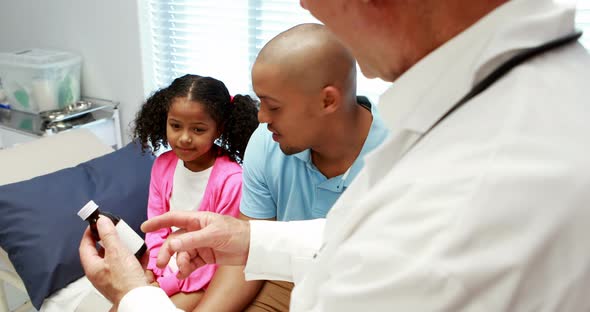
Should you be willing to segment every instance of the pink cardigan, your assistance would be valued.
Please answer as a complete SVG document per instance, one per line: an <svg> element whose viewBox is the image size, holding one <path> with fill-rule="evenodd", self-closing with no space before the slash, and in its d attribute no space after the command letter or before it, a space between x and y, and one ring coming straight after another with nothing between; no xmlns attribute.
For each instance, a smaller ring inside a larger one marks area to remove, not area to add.
<svg viewBox="0 0 590 312"><path fill-rule="evenodd" d="M242 169L237 163L232 161L226 156L219 156L214 164L198 211L210 211L237 217L239 213L239 205L241 197ZM170 268L160 269L156 266L156 260L160 248L172 230L168 228L146 234L145 241L149 251L149 260L147 268L153 271L160 286L169 296L179 292L194 292L206 287L212 278L216 270L216 265L206 265L196 270L187 279L179 280ZM174 152L169 151L157 157L152 168L147 213L148 219L162 214L171 210L169 201L172 193L173 176L178 159Z"/></svg>

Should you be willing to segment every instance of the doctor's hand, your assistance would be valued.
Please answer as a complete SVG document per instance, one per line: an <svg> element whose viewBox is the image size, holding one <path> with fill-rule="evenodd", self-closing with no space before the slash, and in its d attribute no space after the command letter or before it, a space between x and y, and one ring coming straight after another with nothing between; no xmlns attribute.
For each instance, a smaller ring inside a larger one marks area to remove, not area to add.
<svg viewBox="0 0 590 312"><path fill-rule="evenodd" d="M174 226L186 232L167 240L160 249L156 265L161 268L165 267L175 252L178 254L176 260L179 270L178 278L185 278L194 270L206 264L235 265L245 265L247 258L250 241L250 226L248 221L240 220L232 217L209 212L176 211L167 213L144 222L141 227L144 233Z"/></svg>
<svg viewBox="0 0 590 312"><path fill-rule="evenodd" d="M97 250L89 228L87 228L82 238L79 249L80 259L85 273L87 277L96 288L109 300L114 304L115 310L121 300L126 293L135 288L149 285L144 274L144 271L140 263L135 257L123 244L119 237L113 224L108 218L100 217L97 222L97 226L101 241L104 247L104 255L102 258Z"/></svg>

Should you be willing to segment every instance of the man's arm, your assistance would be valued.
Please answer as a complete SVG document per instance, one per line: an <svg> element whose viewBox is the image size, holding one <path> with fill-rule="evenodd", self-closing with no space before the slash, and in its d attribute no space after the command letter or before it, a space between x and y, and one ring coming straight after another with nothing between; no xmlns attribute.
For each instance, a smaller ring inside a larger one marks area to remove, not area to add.
<svg viewBox="0 0 590 312"><path fill-rule="evenodd" d="M159 265L165 265L174 253L178 251L179 276L186 276L196 268L209 263L232 265L241 265L248 264L247 259L258 263L250 265L259 268L269 267L263 272L272 279L273 274L290 275L284 273L293 269L289 266L291 257L299 254L298 250L304 250L310 247L310 241L322 240L315 235L319 226L323 229L324 222L320 220L288 222L260 221L245 221L226 216L208 212L169 212L145 222L141 228L146 232L173 226L186 229L187 233L181 235L163 244L157 261ZM174 306L161 290L149 287L140 263L121 242L111 221L104 218L98 218L98 229L105 251L103 257L99 253L88 227L81 241L79 250L81 262L87 277L96 288L122 312L148 311L177 311ZM273 236L272 244L266 246L260 234ZM250 243L251 237L261 241L252 245L254 249L262 246L261 250L251 250ZM257 223L252 225L254 232L250 231L251 223ZM283 243L277 245L277 240ZM282 268L275 272L275 268ZM157 290L163 293L156 294Z"/></svg>
<svg viewBox="0 0 590 312"><path fill-rule="evenodd" d="M299 281L308 269L301 264L310 264L321 243L325 220L321 219L303 221L283 222L259 220L247 221L209 212L196 212L170 212L147 221L142 226L142 230L146 232L173 226L186 229L187 232L168 241L162 246L158 259L158 264L165 265L174 253L178 253L179 277L187 276L197 268L205 264L217 263L223 265L242 266L246 264L245 272L250 274L250 279ZM80 251L83 265L90 281L104 294L109 294L109 289L119 281L122 277L108 275L108 270L104 268L90 275L87 268L98 265L105 266L120 268L126 275L134 265L140 268L139 274L143 279L143 283L130 288L126 291L113 291L114 302L128 293L132 298L142 298L138 295L134 296L139 290L129 291L147 285L139 264L135 258L127 251L126 257L133 259L133 263L123 262L119 259L100 259L92 243L92 238L88 230L86 235L91 242L82 242ZM145 302L139 303L134 300L132 306L138 304L143 307L147 305L152 306L163 303L159 295L145 298ZM91 247L93 250L92 261L87 260L85 255ZM115 256L126 253L119 251ZM156 311L150 308L145 311Z"/></svg>
<svg viewBox="0 0 590 312"><path fill-rule="evenodd" d="M258 293L264 282L259 280L253 281L246 281L244 274L244 266L219 266L204 295L200 301L195 311L241 311L253 300ZM240 213L240 219L247 220L252 219Z"/></svg>
<svg viewBox="0 0 590 312"><path fill-rule="evenodd" d="M282 222L273 222L257 220L251 220L249 228L250 241L246 266L244 271L247 280L278 280L294 282L296 284L301 281L319 250L323 241L323 235L325 223L325 219Z"/></svg>

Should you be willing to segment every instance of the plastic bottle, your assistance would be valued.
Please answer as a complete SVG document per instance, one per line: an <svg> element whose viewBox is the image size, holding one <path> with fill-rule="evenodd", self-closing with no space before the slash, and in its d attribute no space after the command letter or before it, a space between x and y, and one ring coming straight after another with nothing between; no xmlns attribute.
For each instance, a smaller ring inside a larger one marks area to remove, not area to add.
<svg viewBox="0 0 590 312"><path fill-rule="evenodd" d="M138 259L141 258L147 249L147 247L143 239L119 217L108 212L100 211L97 204L91 200L78 212L78 216L89 223L90 225L91 232L95 240L102 246L96 224L100 214L101 215L109 218L114 224L120 239L122 240L124 244Z"/></svg>

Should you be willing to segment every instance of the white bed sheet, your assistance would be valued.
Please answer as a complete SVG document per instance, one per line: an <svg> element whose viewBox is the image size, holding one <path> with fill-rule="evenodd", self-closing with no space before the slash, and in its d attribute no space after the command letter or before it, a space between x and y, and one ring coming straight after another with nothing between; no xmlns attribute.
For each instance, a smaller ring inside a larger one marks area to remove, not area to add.
<svg viewBox="0 0 590 312"><path fill-rule="evenodd" d="M39 312L84 312L88 311L101 312L105 312L110 310L112 304L97 291L86 277L82 277L74 282L70 283L67 287L63 288L46 299L44 301Z"/></svg>

